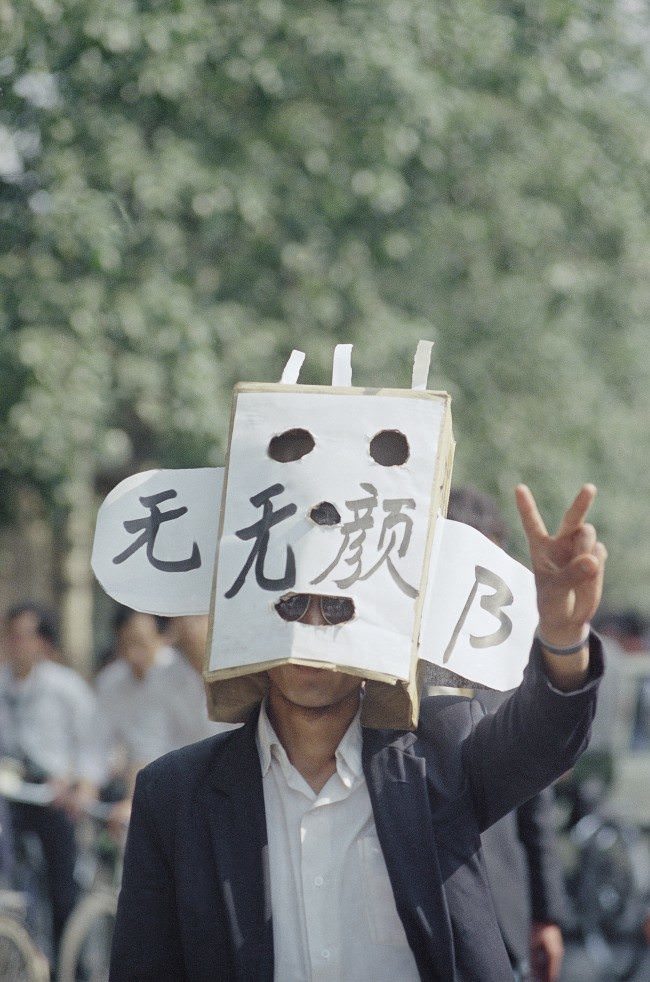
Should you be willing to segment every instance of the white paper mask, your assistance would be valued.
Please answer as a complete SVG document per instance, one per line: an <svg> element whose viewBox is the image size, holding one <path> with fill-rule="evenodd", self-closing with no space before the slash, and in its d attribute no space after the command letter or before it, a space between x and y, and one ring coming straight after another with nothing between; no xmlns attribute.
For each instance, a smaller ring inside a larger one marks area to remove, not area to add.
<svg viewBox="0 0 650 982"><path fill-rule="evenodd" d="M215 630L209 669L230 668L274 659L312 661L358 669L367 677L388 675L409 680L417 601L426 580L425 552L430 529L438 444L449 401L445 394L371 394L359 389L316 393L298 385L288 392L271 386L266 389L241 387L237 391L225 491L223 523L218 553L214 612ZM298 594L347 598L348 616L343 624L319 628L283 620L274 606L281 598ZM273 460L292 452L306 451L298 460Z"/></svg>

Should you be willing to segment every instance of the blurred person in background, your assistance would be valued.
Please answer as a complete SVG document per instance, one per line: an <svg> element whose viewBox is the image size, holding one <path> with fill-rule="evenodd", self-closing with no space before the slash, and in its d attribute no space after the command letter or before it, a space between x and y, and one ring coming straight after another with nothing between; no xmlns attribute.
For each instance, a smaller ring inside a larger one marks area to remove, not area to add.
<svg viewBox="0 0 650 982"><path fill-rule="evenodd" d="M556 839L554 791L548 787L482 833L483 852L500 928L517 981L554 982L559 978L564 950L561 926L566 916L566 896ZM488 495L470 485L451 489L447 517L472 526L502 548L507 544L507 527L497 503ZM475 697L488 712L495 712L510 693L481 689L462 692Z"/></svg>
<svg viewBox="0 0 650 982"><path fill-rule="evenodd" d="M46 608L41 608L40 623L40 636L42 645L43 655L46 659L59 664L69 666L69 662L67 657L61 646L58 619L54 612Z"/></svg>
<svg viewBox="0 0 650 982"><path fill-rule="evenodd" d="M638 750L650 751L650 648L648 644L650 629L647 617L633 608L605 610L594 619L594 628L602 637L608 661L608 669L600 689L590 748L585 758L579 765L580 771L593 769L593 764L607 785L612 784L614 758Z"/></svg>
<svg viewBox="0 0 650 982"><path fill-rule="evenodd" d="M176 617L171 620L169 635L170 641L181 653L201 677L205 665L209 626L209 617L205 615L188 615Z"/></svg>
<svg viewBox="0 0 650 982"><path fill-rule="evenodd" d="M41 841L46 866L49 897L52 907L53 940L56 952L67 917L78 899L74 871L76 859L75 820L86 799L95 797L96 786L103 774L103 766L95 751L92 733L96 718L96 703L91 689L78 673L47 658L52 646L58 647L52 614L34 603L26 602L10 609L5 615L3 629L4 664L0 668L0 753L22 764L25 780L49 783L54 791L54 803L46 806L12 803L10 809L14 833L34 832Z"/></svg>
<svg viewBox="0 0 650 982"><path fill-rule="evenodd" d="M611 817L643 827L648 827L650 811L650 650L648 646L649 628L647 616L634 609L607 610L595 620L595 627L602 635L608 666L599 695L590 748L572 771L572 782L567 789L574 799L574 818L589 813L597 805Z"/></svg>
<svg viewBox="0 0 650 982"><path fill-rule="evenodd" d="M46 659L60 664L67 665L68 661L60 646L59 628L58 619L54 611L33 601L29 600L17 605L15 609L31 611L38 615L38 627L39 641L42 657ZM4 650L1 655L4 659Z"/></svg>
<svg viewBox="0 0 650 982"><path fill-rule="evenodd" d="M99 706L98 735L108 761L114 788L122 788L121 799L114 809L114 822L129 820L131 795L136 774L146 764L170 751L202 739L228 727L208 721L206 697L200 672L169 643L166 619L120 606L114 620L116 659L98 673L95 683Z"/></svg>
<svg viewBox="0 0 650 982"><path fill-rule="evenodd" d="M650 751L650 656L648 619L635 609L609 610L598 616L594 627L602 635L609 662L608 672L604 680L594 724L592 753L602 750L614 755L632 751Z"/></svg>
<svg viewBox="0 0 650 982"><path fill-rule="evenodd" d="M650 626L646 617L636 610L629 608L624 610L614 610L604 612L595 619L595 628L604 638L613 640L621 651L629 655L650 655Z"/></svg>

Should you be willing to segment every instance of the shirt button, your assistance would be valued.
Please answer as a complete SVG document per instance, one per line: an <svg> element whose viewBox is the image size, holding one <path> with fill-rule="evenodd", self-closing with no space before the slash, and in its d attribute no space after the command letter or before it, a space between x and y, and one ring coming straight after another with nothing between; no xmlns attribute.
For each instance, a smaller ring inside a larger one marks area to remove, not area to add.
<svg viewBox="0 0 650 982"><path fill-rule="evenodd" d="M323 959L328 960L330 957L330 950L328 949L324 949L321 951L321 955Z"/></svg>
<svg viewBox="0 0 650 982"><path fill-rule="evenodd" d="M323 877L319 875L315 877L314 882L314 883L316 887L320 887L323 885L324 881Z"/></svg>

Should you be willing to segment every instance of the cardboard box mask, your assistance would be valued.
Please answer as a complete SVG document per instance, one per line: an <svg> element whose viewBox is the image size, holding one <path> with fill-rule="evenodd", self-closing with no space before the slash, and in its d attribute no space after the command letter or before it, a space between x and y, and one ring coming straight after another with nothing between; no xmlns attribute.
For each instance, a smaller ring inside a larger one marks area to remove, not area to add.
<svg viewBox="0 0 650 982"><path fill-rule="evenodd" d="M212 632L207 679L217 713L223 717L239 700L233 693L245 691L243 683L220 692L219 683L249 669L252 675L286 662L343 670L386 685L380 715L372 709L374 686L367 687L363 714L386 725L385 700L402 704L394 722L411 726L416 695L415 676L420 619L436 516L446 506L453 453L449 395L415 390L372 390L334 387L238 385L235 394L216 566ZM319 598L328 625L316 627L293 619L311 596ZM249 679L252 703L264 678Z"/></svg>

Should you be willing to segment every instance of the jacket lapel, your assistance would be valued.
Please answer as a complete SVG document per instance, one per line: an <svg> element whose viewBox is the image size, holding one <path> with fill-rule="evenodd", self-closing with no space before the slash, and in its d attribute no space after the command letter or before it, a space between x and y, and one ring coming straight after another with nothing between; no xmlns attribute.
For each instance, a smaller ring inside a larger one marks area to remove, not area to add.
<svg viewBox="0 0 650 982"><path fill-rule="evenodd" d="M261 769L255 739L258 713L254 713L250 720L227 740L222 752L216 759L212 774L203 791L203 803L207 810L211 834L211 842L229 928L238 980L272 982L274 965L267 839Z"/></svg>
<svg viewBox="0 0 650 982"><path fill-rule="evenodd" d="M398 910L422 977L435 982L451 982L455 976L453 939L436 845L426 778L426 759L416 753L417 739L414 733L364 729L363 763L378 835L384 855Z"/></svg>

